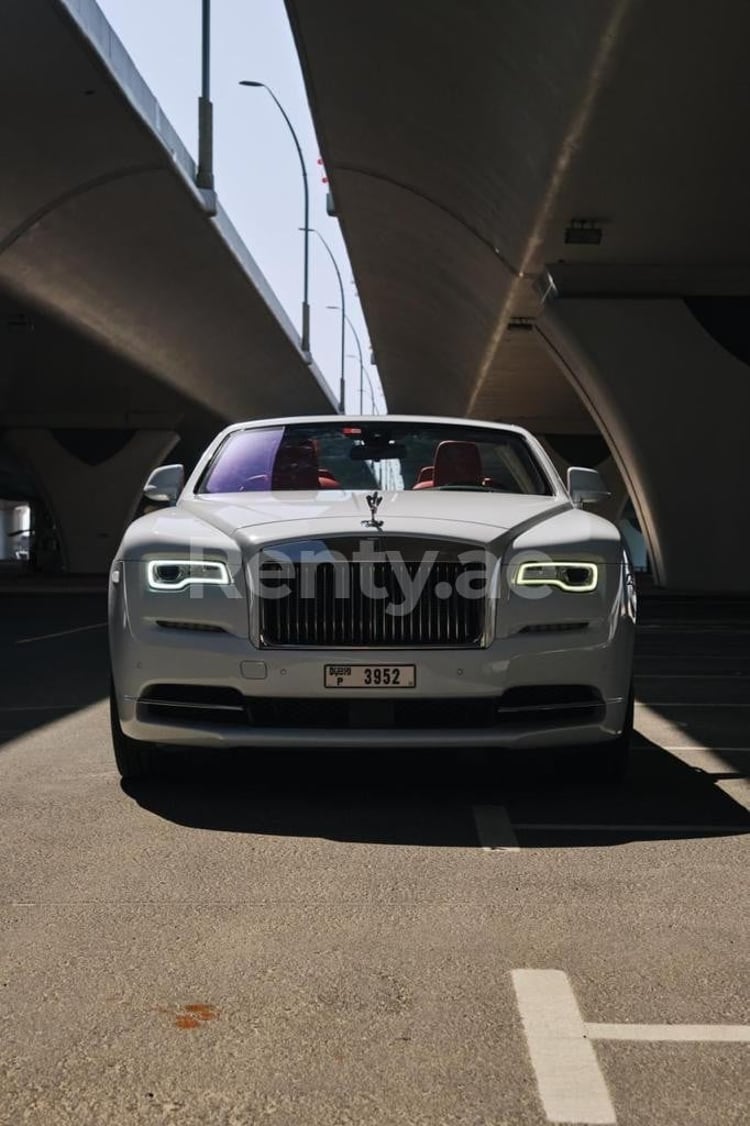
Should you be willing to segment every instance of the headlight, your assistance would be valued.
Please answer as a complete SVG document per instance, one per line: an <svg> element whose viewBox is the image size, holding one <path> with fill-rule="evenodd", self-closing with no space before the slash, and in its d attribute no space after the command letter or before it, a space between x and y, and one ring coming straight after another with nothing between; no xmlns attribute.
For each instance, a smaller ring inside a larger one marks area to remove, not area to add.
<svg viewBox="0 0 750 1126"><path fill-rule="evenodd" d="M217 585L221 586L230 585L231 581L227 566L224 562L171 559L173 560L150 560L147 565L148 586L153 590L162 591L180 591L192 585Z"/></svg>
<svg viewBox="0 0 750 1126"><path fill-rule="evenodd" d="M568 592L585 593L594 591L598 585L599 571L597 564L586 562L570 562L548 561L546 562L525 562L519 566L514 581L517 586L526 587L553 586Z"/></svg>

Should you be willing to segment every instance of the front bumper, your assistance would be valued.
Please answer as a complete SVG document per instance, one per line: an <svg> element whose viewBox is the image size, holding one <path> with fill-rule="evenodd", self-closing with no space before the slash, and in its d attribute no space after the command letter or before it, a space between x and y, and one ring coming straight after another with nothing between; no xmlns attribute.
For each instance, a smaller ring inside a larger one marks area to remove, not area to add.
<svg viewBox="0 0 750 1126"><path fill-rule="evenodd" d="M114 628L111 635L114 684L123 732L130 738L168 745L203 747L456 747L477 746L518 748L592 744L613 740L624 727L631 680L633 637L633 623L623 615L613 628L610 623L571 634L517 636L499 639L486 649L341 651L255 650L246 639L224 634L181 634L155 629L135 636L126 628ZM500 697L511 689L552 685L583 685L599 694L603 705L594 722L554 724L532 720L489 727L475 726L377 726L311 727L295 715L296 701L318 701L339 698L370 700L376 699L453 701L459 714L463 702ZM248 700L272 698L280 707L288 700L289 713L283 725L264 726L248 721L237 727L191 720L145 719L137 702L156 684L232 688ZM415 689L340 690L323 687L324 664L416 664L418 681Z"/></svg>

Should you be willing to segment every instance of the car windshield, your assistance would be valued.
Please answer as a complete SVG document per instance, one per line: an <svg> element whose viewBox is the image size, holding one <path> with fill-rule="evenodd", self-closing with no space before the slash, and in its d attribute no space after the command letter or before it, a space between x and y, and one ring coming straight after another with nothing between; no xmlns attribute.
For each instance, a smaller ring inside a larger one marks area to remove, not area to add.
<svg viewBox="0 0 750 1126"><path fill-rule="evenodd" d="M384 421L348 422L339 420L252 428L232 432L221 445L199 482L199 494L313 490L364 490L376 487L385 490L467 490L539 495L552 495L551 485L523 436L513 431L452 424Z"/></svg>

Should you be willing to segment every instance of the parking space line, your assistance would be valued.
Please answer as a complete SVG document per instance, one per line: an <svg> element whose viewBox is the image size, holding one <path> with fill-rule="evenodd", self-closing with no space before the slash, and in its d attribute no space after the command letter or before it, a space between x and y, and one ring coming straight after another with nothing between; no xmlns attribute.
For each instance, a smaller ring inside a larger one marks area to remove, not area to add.
<svg viewBox="0 0 750 1126"><path fill-rule="evenodd" d="M641 623L638 630L642 634L655 634L699 635L732 636L743 636L750 632L750 623L741 622L730 624L718 622L690 623L672 622L668 623Z"/></svg>
<svg viewBox="0 0 750 1126"><path fill-rule="evenodd" d="M662 749L690 767L702 770L707 774L722 775L736 775L731 777L716 778L715 786L742 808L750 812L750 782L744 775L745 771L737 771L734 766L721 757L722 752L729 754L740 752L747 752L750 748L712 747L695 740L691 743L660 743ZM661 729L662 738L684 738L685 734L678 725L656 714L650 703L640 705L637 715L638 734L654 743L659 736L649 737L645 729L647 721ZM750 705L742 704L729 707L746 707Z"/></svg>
<svg viewBox="0 0 750 1126"><path fill-rule="evenodd" d="M724 682L750 679L750 673L736 672L725 673L656 673L640 672L636 674L636 680L718 680Z"/></svg>
<svg viewBox="0 0 750 1126"><path fill-rule="evenodd" d="M516 852L520 851L514 829L505 807L497 805L478 805L473 807L473 814L479 840L484 851L497 851Z"/></svg>
<svg viewBox="0 0 750 1126"><path fill-rule="evenodd" d="M108 623L102 622L90 625L76 627L52 633L17 640L16 644L21 645L68 636L73 634L105 628Z"/></svg>
<svg viewBox="0 0 750 1126"><path fill-rule="evenodd" d="M727 667L727 671L712 673L712 677L732 677L740 667L745 672L750 670L750 658L743 655L735 654L728 657L726 652L713 654L701 654L699 659L694 654L686 653L679 654L669 653L669 662L678 668L681 661L683 665L690 663L702 667L710 661L715 669L718 662ZM662 668L665 662L665 654L645 654L641 653L637 661L639 673L635 675L649 676L647 669L650 665L655 665Z"/></svg>
<svg viewBox="0 0 750 1126"><path fill-rule="evenodd" d="M697 741L689 743L675 743L671 744L663 743L655 744L662 750L672 753L690 751L706 751L717 755L726 752L748 754L750 750L749 746L715 745L705 746ZM636 732L636 736L631 745L633 750L649 750L654 744L654 740L646 740L641 732ZM638 736L646 741L640 742Z"/></svg>
<svg viewBox="0 0 750 1126"><path fill-rule="evenodd" d="M685 730L684 725L667 718L653 710L649 704L637 700L635 718L635 727L637 734L651 743L658 743L664 750L668 739L673 746L690 740L690 745L697 747L704 746L699 740L693 739Z"/></svg>
<svg viewBox="0 0 750 1126"><path fill-rule="evenodd" d="M715 1042L750 1043L750 1025L651 1025L647 1024L641 1025L596 1023L585 1022L584 1027L586 1035L590 1038L602 1040L666 1042Z"/></svg>
<svg viewBox="0 0 750 1126"><path fill-rule="evenodd" d="M651 700L644 702L636 700L636 708L650 707L657 708L717 709L750 709L750 702L713 702L681 701L655 701Z"/></svg>
<svg viewBox="0 0 750 1126"><path fill-rule="evenodd" d="M750 1043L750 1025L639 1024L584 1022L573 990L567 975L559 970L521 969L510 971L532 1066L546 1117L550 1122L583 1126L614 1125L616 1121L614 1108L594 1048L594 1040L622 1041L704 1043Z"/></svg>
<svg viewBox="0 0 750 1126"><path fill-rule="evenodd" d="M616 1120L614 1108L592 1044L587 1038L582 1017L567 975L561 971L522 969L512 971L512 979L529 1053L545 1115L549 1121L564 1124L575 1123L587 1126L615 1126Z"/></svg>
<svg viewBox="0 0 750 1126"><path fill-rule="evenodd" d="M690 744L679 744L661 745L661 749L669 752L691 750L707 750L713 753L731 752L734 753L750 753L750 746L712 746L708 749L694 743Z"/></svg>

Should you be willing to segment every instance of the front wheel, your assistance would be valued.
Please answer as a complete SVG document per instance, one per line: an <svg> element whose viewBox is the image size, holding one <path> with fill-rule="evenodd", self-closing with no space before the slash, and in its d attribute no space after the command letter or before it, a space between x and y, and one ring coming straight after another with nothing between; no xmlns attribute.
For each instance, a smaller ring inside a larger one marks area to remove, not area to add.
<svg viewBox="0 0 750 1126"><path fill-rule="evenodd" d="M122 732L113 681L110 685L110 714L111 736L116 764L122 780L142 779L153 773L153 744L132 739Z"/></svg>

